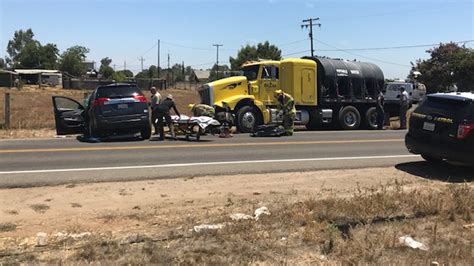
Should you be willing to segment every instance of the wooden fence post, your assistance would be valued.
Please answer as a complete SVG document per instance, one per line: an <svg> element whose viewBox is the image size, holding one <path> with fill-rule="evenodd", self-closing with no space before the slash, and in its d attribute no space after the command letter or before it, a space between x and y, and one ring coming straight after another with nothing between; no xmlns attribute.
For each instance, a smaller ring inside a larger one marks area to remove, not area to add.
<svg viewBox="0 0 474 266"><path fill-rule="evenodd" d="M10 93L5 93L5 97L4 101L5 101L4 107L5 123L4 127L7 129L11 128L10 127Z"/></svg>

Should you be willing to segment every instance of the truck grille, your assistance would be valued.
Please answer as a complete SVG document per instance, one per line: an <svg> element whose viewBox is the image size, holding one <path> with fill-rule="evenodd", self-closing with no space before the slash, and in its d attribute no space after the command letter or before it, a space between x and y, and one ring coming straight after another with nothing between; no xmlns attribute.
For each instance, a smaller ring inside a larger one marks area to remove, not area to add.
<svg viewBox="0 0 474 266"><path fill-rule="evenodd" d="M201 103L209 105L212 105L211 100L211 96L210 87L207 85L205 85L199 88L199 94L201 99Z"/></svg>

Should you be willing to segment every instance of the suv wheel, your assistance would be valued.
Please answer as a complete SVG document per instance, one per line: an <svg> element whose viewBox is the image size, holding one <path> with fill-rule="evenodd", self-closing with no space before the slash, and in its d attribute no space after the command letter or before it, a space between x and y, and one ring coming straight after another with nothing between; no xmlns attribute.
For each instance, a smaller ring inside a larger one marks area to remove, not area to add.
<svg viewBox="0 0 474 266"><path fill-rule="evenodd" d="M151 135L151 127L146 127L142 129L140 133L142 139L145 140L150 139Z"/></svg>

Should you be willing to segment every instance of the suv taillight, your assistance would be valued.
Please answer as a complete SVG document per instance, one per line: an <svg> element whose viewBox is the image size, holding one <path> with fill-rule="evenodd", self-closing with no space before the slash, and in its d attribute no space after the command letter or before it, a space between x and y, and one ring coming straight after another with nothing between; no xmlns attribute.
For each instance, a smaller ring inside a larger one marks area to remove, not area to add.
<svg viewBox="0 0 474 266"><path fill-rule="evenodd" d="M108 98L100 98L96 99L93 103L93 107L99 106L103 106L104 105L111 99Z"/></svg>
<svg viewBox="0 0 474 266"><path fill-rule="evenodd" d="M139 102L143 102L146 103L147 101L146 97L142 95L135 95L134 98L136 100Z"/></svg>
<svg viewBox="0 0 474 266"><path fill-rule="evenodd" d="M462 140L467 138L468 135L473 131L474 131L474 123L465 123L458 126L457 138Z"/></svg>

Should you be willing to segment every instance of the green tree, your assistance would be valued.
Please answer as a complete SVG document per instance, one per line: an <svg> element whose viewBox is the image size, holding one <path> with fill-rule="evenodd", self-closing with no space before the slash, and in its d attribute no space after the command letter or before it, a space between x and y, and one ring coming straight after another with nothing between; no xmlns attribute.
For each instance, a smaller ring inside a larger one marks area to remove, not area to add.
<svg viewBox="0 0 474 266"><path fill-rule="evenodd" d="M115 72L113 68L110 65L112 61L112 59L106 57L102 59L101 60L101 65L99 69L99 73L101 74L103 78L108 79L112 78Z"/></svg>
<svg viewBox="0 0 474 266"><path fill-rule="evenodd" d="M86 72L86 65L83 63L89 50L88 48L81 46L73 46L64 51L61 56L59 62L59 69L72 75L76 76L80 76Z"/></svg>
<svg viewBox="0 0 474 266"><path fill-rule="evenodd" d="M174 77L174 81L177 82L179 82L184 81L185 69L183 69L183 65L181 64L174 64L172 67L171 72L172 70L172 77Z"/></svg>
<svg viewBox="0 0 474 266"><path fill-rule="evenodd" d="M59 50L55 44L48 43L40 48L40 64L41 68L46 69L56 69L58 65L58 60Z"/></svg>
<svg viewBox="0 0 474 266"><path fill-rule="evenodd" d="M459 45L455 43L449 43L445 44L440 44L440 46L427 51L431 57L426 60L418 60L412 71L416 70L423 74L417 79L426 85L428 91L431 92L445 91L451 85L456 84L460 91L466 91L474 89L474 60L474 49Z"/></svg>
<svg viewBox="0 0 474 266"><path fill-rule="evenodd" d="M48 44L43 46L37 41L32 41L27 44L20 52L16 57L14 67L17 68L30 68L51 69L55 69L57 66L57 62L58 54L59 50L57 49L56 45L52 44Z"/></svg>
<svg viewBox="0 0 474 266"><path fill-rule="evenodd" d="M211 69L210 75L209 77L210 81L212 81L220 79L224 77L224 72L230 70L229 66L225 65L219 65L219 68L217 68L217 66L215 63ZM217 70L218 69L219 69L219 71L218 73Z"/></svg>
<svg viewBox="0 0 474 266"><path fill-rule="evenodd" d="M120 74L128 78L132 77L134 76L132 71L125 69L126 70L120 70L115 72L119 74Z"/></svg>
<svg viewBox="0 0 474 266"><path fill-rule="evenodd" d="M123 71L117 71L119 72L114 72L112 76L112 77L115 81L116 82L121 83L126 81L127 79L127 77Z"/></svg>
<svg viewBox="0 0 474 266"><path fill-rule="evenodd" d="M231 70L238 70L241 68L242 64L248 61L255 60L263 59L274 60L281 60L281 50L277 46L273 45L267 41L263 43L259 43L257 46L253 45L247 45L243 47L239 50L236 58L230 57L229 59L231 66Z"/></svg>
<svg viewBox="0 0 474 266"><path fill-rule="evenodd" d="M27 43L15 57L13 61L14 62L13 67L16 68L40 68L40 62L41 46L39 42L37 41L32 41Z"/></svg>
<svg viewBox="0 0 474 266"><path fill-rule="evenodd" d="M149 77L149 72L148 70L144 70L140 72L135 75L136 78L141 79L148 79Z"/></svg>
<svg viewBox="0 0 474 266"><path fill-rule="evenodd" d="M4 59L2 58L0 58L0 69L2 69L6 68L6 64Z"/></svg>
<svg viewBox="0 0 474 266"><path fill-rule="evenodd" d="M148 70L148 74L147 72L148 78L152 79L153 78L157 78L158 76L158 70L156 66L155 65L151 65Z"/></svg>
<svg viewBox="0 0 474 266"><path fill-rule="evenodd" d="M34 41L33 36L34 38L34 34L31 28L26 30L21 30L15 31L13 39L8 42L7 47L7 52L9 56L8 58L7 56L7 62L13 67L15 66L18 59L17 58L18 56L25 47L30 43Z"/></svg>
<svg viewBox="0 0 474 266"><path fill-rule="evenodd" d="M12 68L36 68L55 69L57 65L58 53L59 51L55 44L47 44L43 47L40 42L34 39L34 34L31 29L25 31L21 30L15 32L13 39L8 42L7 50L8 55L7 60Z"/></svg>

